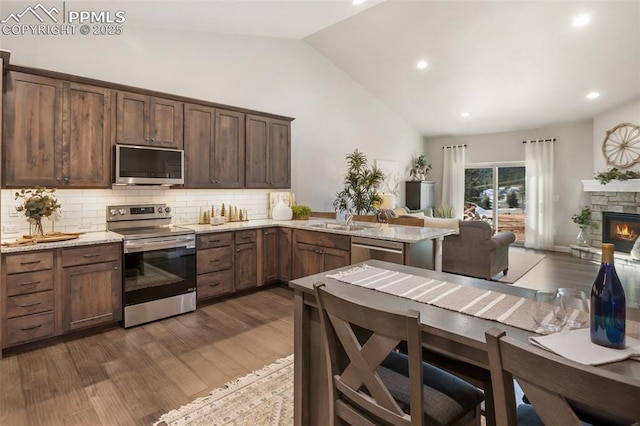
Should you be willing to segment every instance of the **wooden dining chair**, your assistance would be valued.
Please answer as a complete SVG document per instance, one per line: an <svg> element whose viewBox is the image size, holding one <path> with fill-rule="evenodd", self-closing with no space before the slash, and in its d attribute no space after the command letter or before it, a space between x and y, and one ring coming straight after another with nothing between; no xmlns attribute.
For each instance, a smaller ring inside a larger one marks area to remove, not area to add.
<svg viewBox="0 0 640 426"><path fill-rule="evenodd" d="M562 426L584 425L583 420L595 424L637 424L640 420L640 381L596 367L579 364L532 345L507 337L505 332L496 328L492 328L485 333L493 388L496 421L499 426L533 425ZM531 405L525 404L516 405L513 379L517 381Z"/></svg>
<svg viewBox="0 0 640 426"><path fill-rule="evenodd" d="M379 310L338 296L326 290L323 284L315 284L314 288L320 316L323 349L325 353L330 401L330 413L331 425L346 423L356 425L480 425L480 405L484 398L483 393L477 388L457 377L422 361L421 326L419 313L411 310L403 313ZM396 351L399 344L406 341L407 355Z"/></svg>

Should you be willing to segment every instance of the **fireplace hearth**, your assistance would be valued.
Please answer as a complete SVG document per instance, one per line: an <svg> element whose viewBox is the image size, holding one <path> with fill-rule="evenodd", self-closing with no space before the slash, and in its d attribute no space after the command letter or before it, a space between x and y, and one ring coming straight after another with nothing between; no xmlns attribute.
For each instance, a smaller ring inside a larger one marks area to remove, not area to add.
<svg viewBox="0 0 640 426"><path fill-rule="evenodd" d="M628 253L630 252L636 239L640 237L640 214L608 212L603 212L602 242L613 243L616 251Z"/></svg>

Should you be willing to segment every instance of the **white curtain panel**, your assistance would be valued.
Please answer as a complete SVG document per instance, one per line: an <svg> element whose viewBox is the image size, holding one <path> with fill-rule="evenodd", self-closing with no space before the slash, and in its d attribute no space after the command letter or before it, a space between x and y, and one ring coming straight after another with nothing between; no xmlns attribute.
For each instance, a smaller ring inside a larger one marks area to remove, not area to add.
<svg viewBox="0 0 640 426"><path fill-rule="evenodd" d="M525 247L530 248L550 250L554 248L554 203L553 199L554 179L554 139L550 140L525 141L526 192L526 214Z"/></svg>
<svg viewBox="0 0 640 426"><path fill-rule="evenodd" d="M465 176L465 168L466 146L450 146L443 149L444 153L442 191L442 207L452 207L454 212L454 217L461 219L463 218L464 208Z"/></svg>

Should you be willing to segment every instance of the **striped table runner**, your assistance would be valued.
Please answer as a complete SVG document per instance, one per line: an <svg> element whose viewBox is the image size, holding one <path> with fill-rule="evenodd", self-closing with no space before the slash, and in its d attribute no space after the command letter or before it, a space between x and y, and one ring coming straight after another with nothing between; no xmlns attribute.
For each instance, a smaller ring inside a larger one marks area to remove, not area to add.
<svg viewBox="0 0 640 426"><path fill-rule="evenodd" d="M496 321L511 326L541 334L545 333L544 329L539 328L531 317L530 312L533 301L527 298L505 294L500 292L466 286L374 267L365 264L345 271L326 276L339 281L375 290L477 317ZM627 321L627 334L639 338L640 323Z"/></svg>

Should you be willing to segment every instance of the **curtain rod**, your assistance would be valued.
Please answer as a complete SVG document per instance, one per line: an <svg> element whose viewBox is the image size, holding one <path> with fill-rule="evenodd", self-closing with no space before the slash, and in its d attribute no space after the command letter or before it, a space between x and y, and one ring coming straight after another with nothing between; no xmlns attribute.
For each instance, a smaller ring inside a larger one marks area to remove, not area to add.
<svg viewBox="0 0 640 426"><path fill-rule="evenodd" d="M556 140L556 138L550 138L552 139L547 139L529 140L523 140L522 142L523 144L530 143L549 142L555 142Z"/></svg>
<svg viewBox="0 0 640 426"><path fill-rule="evenodd" d="M462 145L447 146L443 146L442 149L447 149L454 148L465 147L468 145L464 144Z"/></svg>

